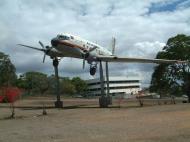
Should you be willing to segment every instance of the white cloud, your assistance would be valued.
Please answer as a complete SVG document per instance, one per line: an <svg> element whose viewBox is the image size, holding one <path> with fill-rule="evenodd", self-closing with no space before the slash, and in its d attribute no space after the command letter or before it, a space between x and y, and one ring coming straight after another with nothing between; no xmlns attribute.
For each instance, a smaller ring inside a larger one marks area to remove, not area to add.
<svg viewBox="0 0 190 142"><path fill-rule="evenodd" d="M157 53L162 50L165 45L165 43L162 43L158 41L152 42L144 41L146 42L139 42L134 44L134 49L136 53L139 57L151 58L155 58Z"/></svg>

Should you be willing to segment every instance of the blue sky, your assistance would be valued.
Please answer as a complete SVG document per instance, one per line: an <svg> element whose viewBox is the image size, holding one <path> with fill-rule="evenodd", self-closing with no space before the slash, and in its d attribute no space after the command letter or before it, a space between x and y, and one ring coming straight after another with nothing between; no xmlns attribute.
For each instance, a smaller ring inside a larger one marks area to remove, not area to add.
<svg viewBox="0 0 190 142"><path fill-rule="evenodd" d="M16 46L16 44L21 43L40 47L37 41L41 41L46 45L50 45L50 40L58 34L65 32L80 36L97 43L109 49L112 36L116 36L116 54L119 56L135 57L150 58L155 58L156 54L160 51L167 41L167 39L178 34L190 34L190 0L108 0L68 0L17 0L0 0L0 32L1 30L0 40L1 44L0 51L10 55L11 59L15 65L18 73L19 74L29 71L40 71L49 74L53 74L53 69L51 60L47 58L46 63L42 63L43 54L42 53ZM124 75L139 74L144 85L149 84L152 72L155 65L149 64L132 64L114 63L109 65L111 75ZM77 59L63 58L60 64L60 74L63 76L79 76L85 79L92 78L89 74L89 68L87 65L84 71L82 68L82 61Z"/></svg>
<svg viewBox="0 0 190 142"><path fill-rule="evenodd" d="M158 12L172 12L178 9L181 4L185 4L184 7L190 7L190 1L188 0L173 0L175 1L170 1L163 3L165 2L153 3L152 3L149 9L149 12L148 13L150 14Z"/></svg>

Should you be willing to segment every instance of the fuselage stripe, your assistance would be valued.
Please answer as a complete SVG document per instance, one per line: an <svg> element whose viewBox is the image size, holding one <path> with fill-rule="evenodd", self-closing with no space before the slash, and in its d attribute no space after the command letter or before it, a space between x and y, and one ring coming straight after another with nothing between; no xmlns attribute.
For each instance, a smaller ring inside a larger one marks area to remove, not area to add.
<svg viewBox="0 0 190 142"><path fill-rule="evenodd" d="M59 44L65 45L73 48L78 48L85 52L87 51L84 47L78 46L80 45L70 43L63 41L59 41Z"/></svg>

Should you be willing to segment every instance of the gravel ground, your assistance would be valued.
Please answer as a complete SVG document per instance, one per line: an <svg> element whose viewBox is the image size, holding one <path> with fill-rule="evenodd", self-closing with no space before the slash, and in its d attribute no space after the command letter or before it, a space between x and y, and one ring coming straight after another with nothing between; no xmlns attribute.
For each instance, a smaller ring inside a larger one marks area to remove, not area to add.
<svg viewBox="0 0 190 142"><path fill-rule="evenodd" d="M133 102L133 105L129 106L126 102L121 105L121 108L118 107L117 101L115 101L115 106L111 108L103 109L98 108L97 104L98 100L67 99L64 101L65 109L54 109L52 99L42 100L31 99L19 101L15 104L18 108L16 108L16 119L9 119L10 109L6 106L9 104L0 104L0 142L90 142L130 142L166 142L170 141L175 142L190 142L190 108L189 104L163 105L156 105L143 107L139 107L137 103ZM48 108L47 111L48 115L45 116L41 115L42 113L41 105L38 105L43 101ZM72 104L72 107L68 107Z"/></svg>

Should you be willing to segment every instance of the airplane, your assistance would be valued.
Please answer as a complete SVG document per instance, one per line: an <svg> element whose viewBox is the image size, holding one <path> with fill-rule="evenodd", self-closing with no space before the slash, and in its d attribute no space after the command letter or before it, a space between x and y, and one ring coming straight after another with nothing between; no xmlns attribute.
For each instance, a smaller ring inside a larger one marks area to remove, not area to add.
<svg viewBox="0 0 190 142"><path fill-rule="evenodd" d="M187 61L176 60L156 59L137 58L121 57L117 56L114 54L115 48L115 39L113 39L114 43L113 41L114 46L112 48L112 52L105 48L97 44L90 41L84 39L78 36L73 35L71 34L66 33L62 34L59 34L51 40L51 46L44 46L44 45L40 40L39 43L42 48L39 48L22 44L18 44L18 45L30 48L44 52L43 63L45 62L46 55L49 55L51 59L66 57L76 58L83 59L83 70L85 67L85 61L87 61L90 66L90 75L95 75L97 67L98 62L102 61L105 62L124 62L145 63L158 63L156 64L165 63L186 63Z"/></svg>

